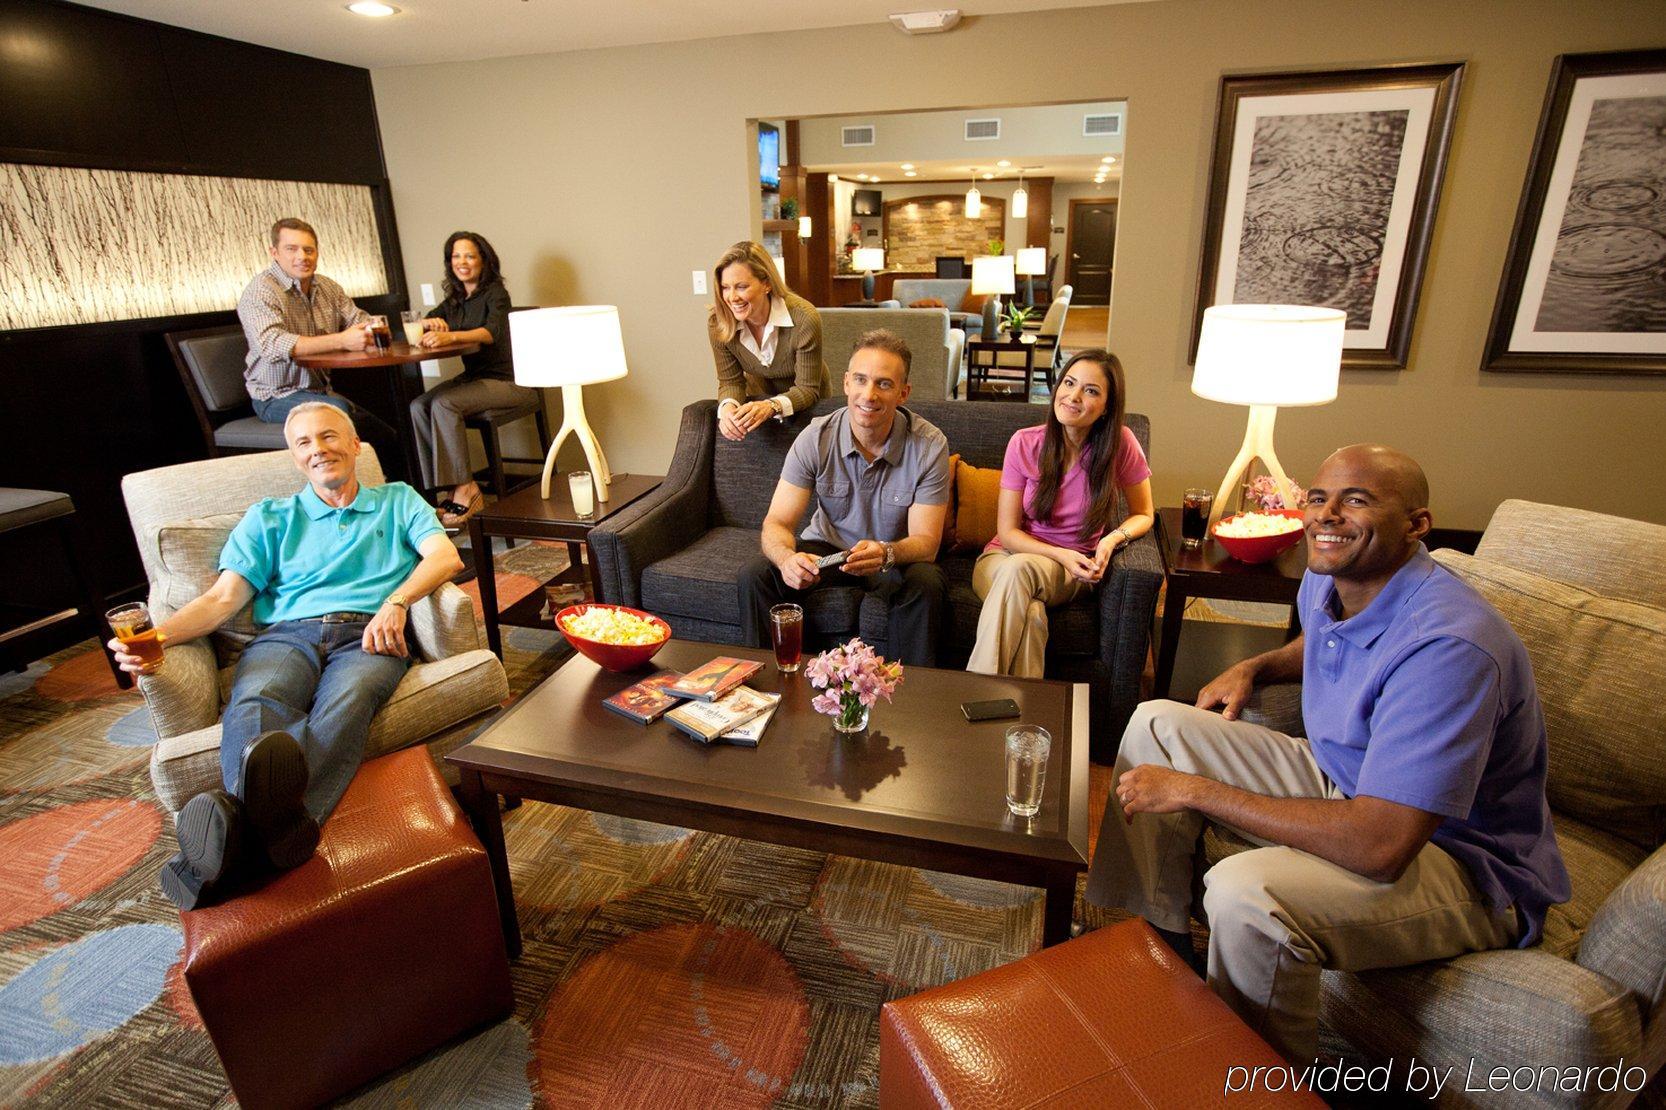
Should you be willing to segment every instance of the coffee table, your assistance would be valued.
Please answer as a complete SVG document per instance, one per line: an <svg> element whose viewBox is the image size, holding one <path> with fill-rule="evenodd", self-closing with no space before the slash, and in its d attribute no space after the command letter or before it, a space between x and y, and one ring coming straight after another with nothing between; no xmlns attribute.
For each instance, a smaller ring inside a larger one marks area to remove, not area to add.
<svg viewBox="0 0 1666 1110"><path fill-rule="evenodd" d="M1088 862L1088 685L989 676L910 666L892 704L876 705L868 733L843 738L808 704L815 691L802 674L782 675L766 651L676 640L657 653L653 665L686 671L720 654L767 662L748 685L784 696L757 748L698 744L664 720L642 726L605 708L602 700L651 673L614 674L577 655L519 701L479 737L445 757L460 769L462 801L491 859L504 933L512 955L521 947L497 797L532 799L783 845L1044 888L1044 945L1068 938L1077 875ZM959 703L1005 697L1017 700L1023 721L1045 727L1053 738L1040 813L1033 819L1014 818L1005 805L1004 733L1011 721L965 722Z"/></svg>

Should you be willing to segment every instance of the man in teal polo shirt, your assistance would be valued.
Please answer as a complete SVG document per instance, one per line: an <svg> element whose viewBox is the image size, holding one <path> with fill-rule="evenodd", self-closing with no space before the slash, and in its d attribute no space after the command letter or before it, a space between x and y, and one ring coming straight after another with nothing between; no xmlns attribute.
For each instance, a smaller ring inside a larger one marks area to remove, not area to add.
<svg viewBox="0 0 1666 1110"><path fill-rule="evenodd" d="M410 663L405 633L408 605L450 580L463 564L429 504L404 482L363 488L354 469L361 445L349 416L327 403L306 403L293 408L285 423L286 442L309 485L293 497L263 499L248 510L223 548L216 584L157 626L164 645L210 634L253 600L253 618L264 630L243 650L222 724L221 759L224 788L197 795L182 808L175 823L181 851L162 868L162 890L184 910L202 904L233 874L244 856L287 870L311 857L323 822L333 810L360 764L371 719L392 693ZM122 668L138 674L145 664L110 641ZM246 838L254 851L240 852Z"/></svg>

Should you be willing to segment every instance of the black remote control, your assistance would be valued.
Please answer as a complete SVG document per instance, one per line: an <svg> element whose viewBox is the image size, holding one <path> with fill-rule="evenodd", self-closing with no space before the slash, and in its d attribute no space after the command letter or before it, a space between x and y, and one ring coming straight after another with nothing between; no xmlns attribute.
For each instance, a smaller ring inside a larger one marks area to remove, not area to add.
<svg viewBox="0 0 1666 1110"><path fill-rule="evenodd" d="M839 566L845 563L849 556L849 551L840 551L820 557L816 563L817 570L821 571Z"/></svg>

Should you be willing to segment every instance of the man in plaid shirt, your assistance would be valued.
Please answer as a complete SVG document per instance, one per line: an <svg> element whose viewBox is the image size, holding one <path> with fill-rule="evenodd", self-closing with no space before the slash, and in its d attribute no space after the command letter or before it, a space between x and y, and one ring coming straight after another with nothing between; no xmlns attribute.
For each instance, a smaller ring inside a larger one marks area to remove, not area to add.
<svg viewBox="0 0 1666 1110"><path fill-rule="evenodd" d="M289 412L302 403L323 402L349 413L365 438L374 444L385 472L391 477L401 476L403 455L395 429L331 390L327 372L302 369L294 357L340 351L358 351L370 346L369 317L333 279L317 274L318 238L312 226L297 218L278 219L271 229L271 266L255 276L241 294L237 311L249 347L244 377L256 416L264 422L283 424Z"/></svg>

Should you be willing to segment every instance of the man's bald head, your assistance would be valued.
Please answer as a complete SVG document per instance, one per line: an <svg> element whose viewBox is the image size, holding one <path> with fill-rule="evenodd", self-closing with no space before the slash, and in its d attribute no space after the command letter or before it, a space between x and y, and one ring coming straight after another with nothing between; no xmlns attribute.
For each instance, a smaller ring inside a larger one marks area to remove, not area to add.
<svg viewBox="0 0 1666 1110"><path fill-rule="evenodd" d="M1366 443L1351 445L1337 450L1320 465L1323 472L1334 460L1362 473L1375 475L1377 488L1383 493L1396 496L1407 511L1427 509L1429 501L1429 485L1422 467L1408 455L1397 449L1381 444Z"/></svg>

